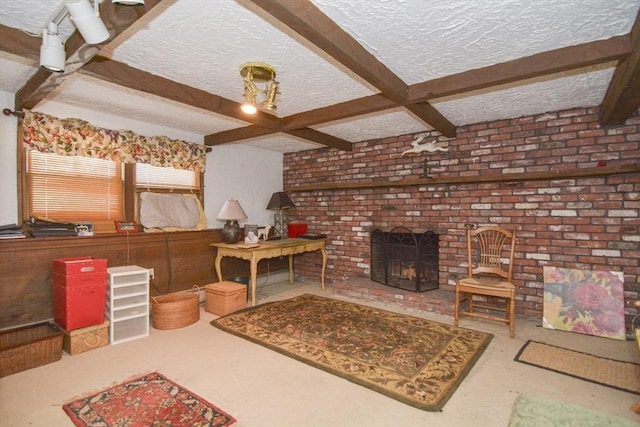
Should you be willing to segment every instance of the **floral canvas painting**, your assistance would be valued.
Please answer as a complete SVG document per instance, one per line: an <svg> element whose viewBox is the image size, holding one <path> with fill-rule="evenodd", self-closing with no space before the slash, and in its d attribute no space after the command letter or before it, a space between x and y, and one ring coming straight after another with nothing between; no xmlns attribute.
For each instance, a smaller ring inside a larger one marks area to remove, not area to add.
<svg viewBox="0 0 640 427"><path fill-rule="evenodd" d="M579 333L622 340L626 339L625 331L623 286L624 282L622 272L606 271L595 271L549 267L544 267L544 290L543 323L544 328L563 330Z"/></svg>

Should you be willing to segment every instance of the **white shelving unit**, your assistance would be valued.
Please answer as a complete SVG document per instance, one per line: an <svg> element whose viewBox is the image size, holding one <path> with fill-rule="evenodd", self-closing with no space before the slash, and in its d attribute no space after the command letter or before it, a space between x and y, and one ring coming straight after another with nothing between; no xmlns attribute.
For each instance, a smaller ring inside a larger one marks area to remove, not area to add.
<svg viewBox="0 0 640 427"><path fill-rule="evenodd" d="M149 269L134 265L111 267L107 269L109 283L106 312L110 322L110 344L115 344L147 336L149 332Z"/></svg>

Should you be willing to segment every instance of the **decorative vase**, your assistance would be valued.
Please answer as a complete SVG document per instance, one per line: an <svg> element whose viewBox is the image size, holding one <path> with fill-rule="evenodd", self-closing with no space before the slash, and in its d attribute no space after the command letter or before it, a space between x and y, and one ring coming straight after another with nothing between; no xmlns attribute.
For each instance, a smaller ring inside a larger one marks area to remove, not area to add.
<svg viewBox="0 0 640 427"><path fill-rule="evenodd" d="M228 220L223 227L222 232L222 236L224 244L225 243L233 244L238 242L240 238L240 228L238 222L235 220Z"/></svg>

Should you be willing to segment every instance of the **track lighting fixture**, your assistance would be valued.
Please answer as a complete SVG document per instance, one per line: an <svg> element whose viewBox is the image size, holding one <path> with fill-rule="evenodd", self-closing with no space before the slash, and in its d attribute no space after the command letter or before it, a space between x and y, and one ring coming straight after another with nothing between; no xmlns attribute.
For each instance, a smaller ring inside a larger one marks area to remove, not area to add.
<svg viewBox="0 0 640 427"><path fill-rule="evenodd" d="M84 39L88 44L98 44L107 40L110 35L106 27L99 16L99 0L94 0L93 7L88 0L65 0L63 4L55 11L47 22L42 34L43 38L40 54L40 66L44 69L54 72L63 72L66 60L66 55L63 42L58 33L58 26L68 15Z"/></svg>
<svg viewBox="0 0 640 427"><path fill-rule="evenodd" d="M243 78L244 86L244 101L241 106L242 111L248 114L256 114L258 105L267 110L274 110L277 108L276 97L279 92L279 84L275 79L276 75L275 68L268 64L259 62L250 62L242 65L240 69L240 73ZM258 85L262 85L261 89Z"/></svg>
<svg viewBox="0 0 640 427"><path fill-rule="evenodd" d="M58 33L58 25L50 21L48 28L43 29L43 40L40 51L40 67L51 72L63 72L65 67L66 55L64 45Z"/></svg>
<svg viewBox="0 0 640 427"><path fill-rule="evenodd" d="M85 40L89 44L98 44L107 40L110 36L108 30L99 16L99 0L94 0L94 7L92 8L88 0L65 0L65 3L73 22Z"/></svg>

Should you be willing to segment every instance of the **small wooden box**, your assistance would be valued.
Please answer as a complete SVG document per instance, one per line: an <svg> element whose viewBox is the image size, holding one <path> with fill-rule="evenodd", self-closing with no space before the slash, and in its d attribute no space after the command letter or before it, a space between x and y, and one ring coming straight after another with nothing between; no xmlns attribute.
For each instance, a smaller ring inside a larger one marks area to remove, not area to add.
<svg viewBox="0 0 640 427"><path fill-rule="evenodd" d="M220 282L209 284L205 286L205 310L214 314L221 316L232 313L241 309L246 308L247 300L247 285L229 281Z"/></svg>
<svg viewBox="0 0 640 427"><path fill-rule="evenodd" d="M65 331L63 339L63 347L64 351L71 355L75 355L101 347L109 345L109 321L105 321L104 323L71 331Z"/></svg>

